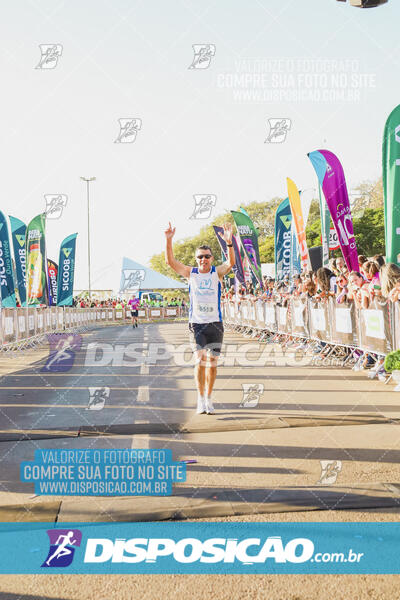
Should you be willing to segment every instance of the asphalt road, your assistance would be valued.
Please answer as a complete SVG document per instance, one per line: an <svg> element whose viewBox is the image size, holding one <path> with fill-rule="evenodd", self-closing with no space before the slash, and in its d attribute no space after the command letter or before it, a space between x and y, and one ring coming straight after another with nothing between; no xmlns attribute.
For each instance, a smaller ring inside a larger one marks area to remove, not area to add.
<svg viewBox="0 0 400 600"><path fill-rule="evenodd" d="M226 333L223 363L215 387L215 415L195 415L196 395L186 323L154 323L134 329L128 325L102 328L84 334L70 370L61 372L46 368L50 349L44 347L22 355L0 356L0 456L1 468L0 507L5 510L2 520L8 520L7 506L23 504L25 513L33 515L35 506L60 501L55 513L60 523L86 514L87 519L135 520L135 514L169 508L191 519L213 519L212 511L221 508L216 520L303 521L398 520L399 493L391 485L400 481L399 416L399 396L388 386L347 369L311 366L306 356L282 352L278 347L263 345L234 333ZM197 576L195 589L189 576L82 577L78 576L0 577L4 598L68 598L131 598L133 594L142 598L171 597L190 593L191 597L300 599L319 598L393 598L399 577L339 576L221 576ZM191 459L197 462L189 466L187 482L175 486L172 499L119 499L105 505L100 499L34 497L33 485L19 481L19 461L32 459L36 448L172 448L174 460ZM337 482L322 494L314 494L321 477L321 460L342 461ZM330 511L329 494L347 498L348 502ZM95 404L90 405L94 387L102 390ZM269 489L280 494L272 503ZM308 500L304 507L297 501L299 497ZM246 391L251 385L253 390L250 399ZM307 498L300 493L313 489Z"/></svg>

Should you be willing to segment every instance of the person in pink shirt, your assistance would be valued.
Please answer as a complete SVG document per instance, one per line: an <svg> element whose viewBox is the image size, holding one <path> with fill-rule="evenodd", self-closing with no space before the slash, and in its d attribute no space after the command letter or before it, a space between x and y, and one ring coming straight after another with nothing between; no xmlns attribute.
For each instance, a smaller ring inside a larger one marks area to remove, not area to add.
<svg viewBox="0 0 400 600"><path fill-rule="evenodd" d="M138 312L140 301L134 294L133 294L131 299L129 300L128 305L130 306L132 321L132 326L133 328L138 327Z"/></svg>

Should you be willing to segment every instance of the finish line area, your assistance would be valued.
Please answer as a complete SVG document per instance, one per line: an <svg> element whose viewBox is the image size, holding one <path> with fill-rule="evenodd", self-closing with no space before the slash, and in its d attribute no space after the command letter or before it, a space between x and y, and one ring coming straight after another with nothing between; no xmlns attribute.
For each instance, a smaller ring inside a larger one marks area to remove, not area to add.
<svg viewBox="0 0 400 600"><path fill-rule="evenodd" d="M263 515L267 513L317 510L388 509L395 513L400 501L399 470L400 454L398 447L399 408L394 388L366 379L365 374L344 368L311 365L307 358L273 344L260 344L236 332L226 331L214 394L215 415L196 414L196 391L193 376L193 362L188 346L188 324L179 322L145 324L135 328L121 325L95 329L82 335L68 370L64 372L45 368L49 361L49 348L42 347L17 356L2 356L0 390L2 485L0 493L1 521L122 521L200 518L235 515ZM38 496L33 493L33 484L19 481L20 461L31 461L37 450L131 449L171 450L174 461L187 461L187 481L174 484L170 496L103 497Z"/></svg>

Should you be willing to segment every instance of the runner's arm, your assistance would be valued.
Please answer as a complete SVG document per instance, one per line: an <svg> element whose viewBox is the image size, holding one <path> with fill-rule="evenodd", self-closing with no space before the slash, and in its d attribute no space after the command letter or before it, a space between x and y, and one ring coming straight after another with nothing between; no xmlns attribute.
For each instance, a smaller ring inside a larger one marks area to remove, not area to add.
<svg viewBox="0 0 400 600"><path fill-rule="evenodd" d="M169 223L169 228L165 231L166 241L166 245L165 256L166 264L172 268L176 273L186 278L190 278L191 267L184 264L175 259L173 252L172 243L172 239L175 233L175 228L172 228L171 223Z"/></svg>

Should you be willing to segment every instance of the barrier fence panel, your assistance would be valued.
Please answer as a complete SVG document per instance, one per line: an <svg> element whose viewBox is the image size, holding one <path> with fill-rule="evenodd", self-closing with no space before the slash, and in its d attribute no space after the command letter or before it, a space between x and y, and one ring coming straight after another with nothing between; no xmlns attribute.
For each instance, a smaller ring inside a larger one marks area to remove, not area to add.
<svg viewBox="0 0 400 600"><path fill-rule="evenodd" d="M390 312L392 303L388 302L381 303L375 299L369 309L360 309L360 345L362 349L381 354L386 354L393 350L391 323L391 317Z"/></svg>
<svg viewBox="0 0 400 600"><path fill-rule="evenodd" d="M309 337L308 320L308 308L306 299L296 298L292 298L290 304L290 311L291 331L293 335L305 337Z"/></svg>
<svg viewBox="0 0 400 600"><path fill-rule="evenodd" d="M286 306L277 306L276 308L277 322L277 327L278 333L283 333L281 334L287 333L290 331L290 327L288 321L288 307Z"/></svg>
<svg viewBox="0 0 400 600"><path fill-rule="evenodd" d="M311 299L309 302L309 321L310 335L312 339L324 341L329 341L331 338L330 323L329 321L328 302L318 302Z"/></svg>
<svg viewBox="0 0 400 600"><path fill-rule="evenodd" d="M256 309L255 302L251 301L250 300L248 304L249 316L249 323L250 327L255 327L257 326L256 317Z"/></svg>
<svg viewBox="0 0 400 600"><path fill-rule="evenodd" d="M332 326L332 333L331 340L336 344L355 347L359 345L359 341L357 321L357 312L353 302L345 302L338 304L334 298L330 298L330 304L329 309L330 315L330 319Z"/></svg>
<svg viewBox="0 0 400 600"><path fill-rule="evenodd" d="M64 329L64 311L63 307L57 307L57 329Z"/></svg>
<svg viewBox="0 0 400 600"><path fill-rule="evenodd" d="M248 327L250 326L250 322L249 307L248 301L242 301L241 306L240 304L242 321L244 326Z"/></svg>
<svg viewBox="0 0 400 600"><path fill-rule="evenodd" d="M21 340L27 337L27 310L24 308L20 308L16 310L16 319L17 329L16 338L17 340Z"/></svg>
<svg viewBox="0 0 400 600"><path fill-rule="evenodd" d="M36 329L36 334L43 334L45 331L45 321L47 326L47 319L45 319L45 315L46 309L41 308L37 308L36 310L35 308Z"/></svg>
<svg viewBox="0 0 400 600"><path fill-rule="evenodd" d="M28 322L27 331L27 337L32 337L34 336L36 332L35 319L36 308L34 308L30 307L26 309L27 311L27 324ZM50 322L50 327L51 329L52 325Z"/></svg>
<svg viewBox="0 0 400 600"><path fill-rule="evenodd" d="M265 324L269 330L275 331L276 329L276 314L275 305L272 301L268 301L266 302L265 303L264 314L264 318Z"/></svg>
<svg viewBox="0 0 400 600"><path fill-rule="evenodd" d="M255 305L256 311L256 325L258 329L263 329L265 325L264 324L265 320L264 313L264 302L260 300L258 300Z"/></svg>
<svg viewBox="0 0 400 600"><path fill-rule="evenodd" d="M16 341L16 333L17 329L15 309L3 309L1 312L1 324L3 335L3 343L10 343Z"/></svg>
<svg viewBox="0 0 400 600"><path fill-rule="evenodd" d="M230 302L227 304L228 308L228 317L231 322L235 322L236 316L235 306L237 309L237 304L233 303L234 302Z"/></svg>
<svg viewBox="0 0 400 600"><path fill-rule="evenodd" d="M400 302L395 302L392 312L392 320L393 336L392 334L393 342L393 349L400 349Z"/></svg>
<svg viewBox="0 0 400 600"><path fill-rule="evenodd" d="M380 302L376 298L368 309L357 310L352 302L339 304L332 298L327 302L318 302L312 299L290 298L289 308L276 305L271 301L257 301L253 311L248 301L242 301L239 306L235 303L230 303L224 307L224 315L234 316L233 323L238 326L262 329L273 332L298 335L302 337L350 347L358 347L362 350L384 355L395 349L400 349L400 302Z"/></svg>

